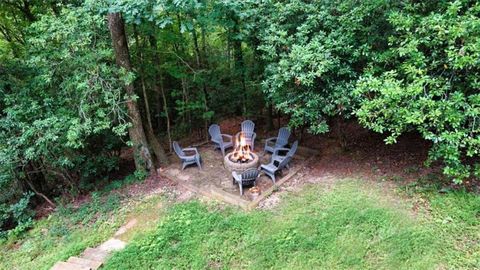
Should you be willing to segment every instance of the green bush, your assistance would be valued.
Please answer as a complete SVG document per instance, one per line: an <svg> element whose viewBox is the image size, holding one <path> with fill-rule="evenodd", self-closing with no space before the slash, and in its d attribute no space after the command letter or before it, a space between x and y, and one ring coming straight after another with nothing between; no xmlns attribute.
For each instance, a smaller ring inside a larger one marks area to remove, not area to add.
<svg viewBox="0 0 480 270"><path fill-rule="evenodd" d="M458 182L474 175L480 175L479 166L471 161L480 156L480 127L479 123L480 109L480 83L478 79L480 75L480 18L480 9L477 1L457 1L445 3L441 1L437 4L424 5L406 2L400 11L390 13L389 20L395 31L389 38L388 58L384 57L369 70L358 83L357 92L361 98L360 107L355 113L363 125L377 132L389 134L386 143L394 143L401 134L413 130L419 131L423 138L434 143L430 153L430 161L439 160L444 162L444 173ZM388 67L382 72L378 72L380 66Z"/></svg>
<svg viewBox="0 0 480 270"><path fill-rule="evenodd" d="M406 132L417 131L426 140L432 142L429 163L436 160L442 161L444 165L443 173L458 183L469 177L478 177L480 173L479 157L480 153L480 81L480 48L479 44L480 28L480 10L478 1L390 1L386 0L352 1L267 1L260 5L263 25L260 48L267 63L264 84L264 91L278 108L291 116L290 125L295 126L307 125L314 134L328 131L328 123L332 116L340 115L348 119L353 114L362 125L374 131L387 134L386 143L395 143L397 138Z"/></svg>
<svg viewBox="0 0 480 270"><path fill-rule="evenodd" d="M17 202L13 203L4 203L0 204L0 238L5 238L8 236L16 237L27 229L32 225L32 219L34 214L29 205L30 200L34 193L25 193Z"/></svg>

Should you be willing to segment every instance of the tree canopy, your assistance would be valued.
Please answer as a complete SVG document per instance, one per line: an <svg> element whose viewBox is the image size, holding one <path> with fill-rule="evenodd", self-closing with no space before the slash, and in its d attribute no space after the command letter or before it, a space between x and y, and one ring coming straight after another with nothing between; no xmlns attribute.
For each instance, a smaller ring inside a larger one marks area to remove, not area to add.
<svg viewBox="0 0 480 270"><path fill-rule="evenodd" d="M431 143L429 162L438 161L443 165L445 175L457 183L469 178L480 176L480 4L476 1L393 1L389 0L339 1L268 0L264 1L200 0L153 1L123 0L81 1L75 0L8 0L0 2L0 190L0 228L4 232L30 221L29 203L45 200L54 205L53 198L62 194L92 190L109 172L117 170L122 146L133 146L137 170L154 169L164 163L173 139L191 135L205 140L209 124L223 118L237 115L262 117L268 126L275 112L288 117L291 128L306 128L313 134L328 133L330 120L335 117L357 120L364 127L386 135L385 143L395 143L400 135L414 131Z"/></svg>

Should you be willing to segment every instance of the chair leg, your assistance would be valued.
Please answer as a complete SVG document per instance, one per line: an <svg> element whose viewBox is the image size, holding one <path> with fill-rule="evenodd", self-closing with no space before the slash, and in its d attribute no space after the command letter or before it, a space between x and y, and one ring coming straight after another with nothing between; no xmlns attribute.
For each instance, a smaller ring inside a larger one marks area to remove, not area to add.
<svg viewBox="0 0 480 270"><path fill-rule="evenodd" d="M243 187L241 182L239 182L240 194L242 197L243 193Z"/></svg>
<svg viewBox="0 0 480 270"><path fill-rule="evenodd" d="M182 172L184 170L187 165L185 162L182 162Z"/></svg>
<svg viewBox="0 0 480 270"><path fill-rule="evenodd" d="M221 151L224 158L225 156L225 148L223 147L221 147Z"/></svg>
<svg viewBox="0 0 480 270"><path fill-rule="evenodd" d="M196 162L199 168L202 170L201 162L200 158L196 160Z"/></svg>
<svg viewBox="0 0 480 270"><path fill-rule="evenodd" d="M268 173L268 174L271 178L271 179L273 182L274 185L276 181L275 174L275 172L272 173Z"/></svg>
<svg viewBox="0 0 480 270"><path fill-rule="evenodd" d="M275 183L275 173L271 173L267 171L262 171L269 177L270 177L273 183L274 185Z"/></svg>

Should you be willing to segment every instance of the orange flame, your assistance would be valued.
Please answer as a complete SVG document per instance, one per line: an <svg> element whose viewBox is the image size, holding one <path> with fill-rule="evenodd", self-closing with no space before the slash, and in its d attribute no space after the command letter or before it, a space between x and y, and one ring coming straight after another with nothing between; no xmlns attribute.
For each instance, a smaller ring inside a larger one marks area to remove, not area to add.
<svg viewBox="0 0 480 270"><path fill-rule="evenodd" d="M245 162L249 161L254 159L253 158L251 154L250 146L247 144L246 139L243 133L241 133L240 136L240 141L239 143L235 142L236 147L235 148L232 156L232 160L236 162Z"/></svg>

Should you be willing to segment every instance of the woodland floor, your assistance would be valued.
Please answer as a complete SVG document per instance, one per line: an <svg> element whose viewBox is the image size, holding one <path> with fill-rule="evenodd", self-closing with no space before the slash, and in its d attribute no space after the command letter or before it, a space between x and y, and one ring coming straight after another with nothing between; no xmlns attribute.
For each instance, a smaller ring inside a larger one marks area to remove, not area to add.
<svg viewBox="0 0 480 270"><path fill-rule="evenodd" d="M325 136L304 136L301 144L318 150L319 155L260 204L256 210L246 212L228 205L207 200L167 180L152 176L143 181L125 179L122 183L106 187L101 191L80 197L45 218L39 219L28 233L0 244L0 269L47 269L56 262L78 254L87 247L96 245L111 237L120 226L135 219L137 225L121 239L130 243L125 250L117 253L105 264L105 269L225 268L342 269L480 269L480 201L478 183L472 181L467 184L468 191L444 181L437 167L426 168L422 165L426 158L429 145L413 134L401 137L396 145L384 146L382 137L351 124L343 124L331 130L342 130L348 137L346 148L342 144L335 131ZM220 124L224 133L234 134L241 120L230 120ZM260 139L268 137L266 132L258 131ZM182 141L182 145L189 145L194 139Z"/></svg>

